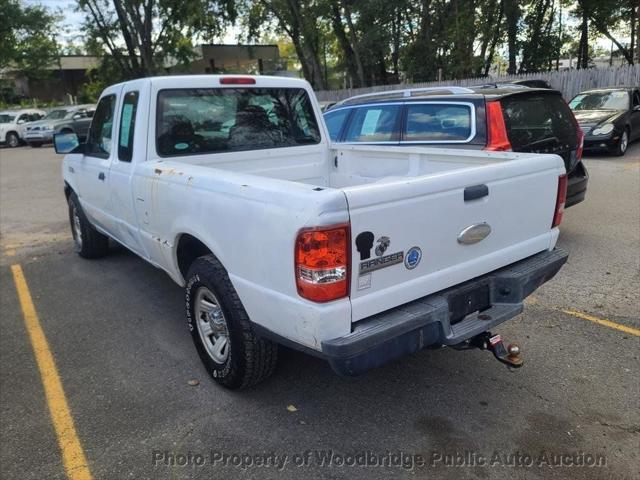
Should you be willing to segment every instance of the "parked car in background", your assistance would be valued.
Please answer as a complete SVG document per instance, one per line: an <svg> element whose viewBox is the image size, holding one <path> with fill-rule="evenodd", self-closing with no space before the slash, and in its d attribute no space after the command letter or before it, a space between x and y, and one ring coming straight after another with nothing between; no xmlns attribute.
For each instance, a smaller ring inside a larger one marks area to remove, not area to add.
<svg viewBox="0 0 640 480"><path fill-rule="evenodd" d="M583 135L574 116L559 91L548 89L536 89L523 86L500 86L423 88L381 92L353 97L337 104L324 114L331 139L337 143L436 147L540 153L553 153L562 157L568 176L567 208L584 200L588 181L588 173L582 162Z"/></svg>
<svg viewBox="0 0 640 480"><path fill-rule="evenodd" d="M24 139L31 147L40 147L46 143L52 143L54 133L75 133L78 137L82 139L86 138L93 115L95 111L95 105L78 105L55 108L52 110L42 120L33 123L27 126Z"/></svg>
<svg viewBox="0 0 640 480"><path fill-rule="evenodd" d="M630 142L640 138L640 87L613 87L588 90L580 93L571 100L569 104L585 135L585 150L607 150L619 156L624 155Z"/></svg>
<svg viewBox="0 0 640 480"><path fill-rule="evenodd" d="M45 112L37 109L23 109L19 110L0 111L0 144L4 144L12 148L19 146L23 139L26 127L31 122L39 120L45 116Z"/></svg>

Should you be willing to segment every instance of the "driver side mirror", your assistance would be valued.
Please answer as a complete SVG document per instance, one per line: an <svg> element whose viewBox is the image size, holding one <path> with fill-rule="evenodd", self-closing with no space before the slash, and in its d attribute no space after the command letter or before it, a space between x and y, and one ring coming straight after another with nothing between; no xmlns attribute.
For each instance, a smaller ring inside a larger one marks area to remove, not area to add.
<svg viewBox="0 0 640 480"><path fill-rule="evenodd" d="M17 123L18 125L22 125L22 124L26 123L26 120L22 119L18 120Z"/></svg>
<svg viewBox="0 0 640 480"><path fill-rule="evenodd" d="M53 140L55 152L58 154L79 153L82 154L85 150L85 144L80 144L78 137L75 133L55 133Z"/></svg>
<svg viewBox="0 0 640 480"><path fill-rule="evenodd" d="M73 120L78 120L84 118L84 115L81 113L75 113L72 117Z"/></svg>

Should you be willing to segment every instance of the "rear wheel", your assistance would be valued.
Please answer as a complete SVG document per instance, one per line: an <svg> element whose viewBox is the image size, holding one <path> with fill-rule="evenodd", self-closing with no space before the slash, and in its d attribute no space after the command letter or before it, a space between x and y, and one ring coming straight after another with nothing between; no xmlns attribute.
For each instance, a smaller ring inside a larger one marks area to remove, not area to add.
<svg viewBox="0 0 640 480"><path fill-rule="evenodd" d="M624 156L628 147L629 139L629 130L625 129L620 138L617 145L614 150L614 154L618 156Z"/></svg>
<svg viewBox="0 0 640 480"><path fill-rule="evenodd" d="M6 142L9 147L12 148L18 147L20 143L20 140L16 132L11 132L6 135Z"/></svg>
<svg viewBox="0 0 640 480"><path fill-rule="evenodd" d="M99 258L105 256L108 252L108 238L96 230L87 219L82 209L75 193L71 193L68 201L69 207L69 216L72 234L76 251L81 256L85 258Z"/></svg>
<svg viewBox="0 0 640 480"><path fill-rule="evenodd" d="M188 323L196 349L207 370L218 384L230 389L246 388L259 383L269 377L275 369L278 349L277 344L256 335L246 312L224 268L213 255L206 255L195 260L187 273L186 302Z"/></svg>

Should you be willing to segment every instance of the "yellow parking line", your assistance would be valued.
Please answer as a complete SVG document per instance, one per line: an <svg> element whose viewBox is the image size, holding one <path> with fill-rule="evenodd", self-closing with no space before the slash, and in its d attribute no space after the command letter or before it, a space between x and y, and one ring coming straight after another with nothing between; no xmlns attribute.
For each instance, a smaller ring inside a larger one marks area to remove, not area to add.
<svg viewBox="0 0 640 480"><path fill-rule="evenodd" d="M27 332L29 336L41 377L49 410L62 454L64 466L69 480L91 480L92 476L88 467L87 461L75 429L74 423L54 360L36 312L24 274L20 265L11 265L14 282L16 286Z"/></svg>
<svg viewBox="0 0 640 480"><path fill-rule="evenodd" d="M629 163L624 165L623 168L624 169L626 170L634 168L640 167L640 162L632 162L634 163Z"/></svg>
<svg viewBox="0 0 640 480"><path fill-rule="evenodd" d="M563 312L569 315L586 320L590 321L594 323L608 327L614 329L636 336L640 337L640 330L635 328L616 323L609 320L603 319L590 315L584 313L576 310L570 309L562 309Z"/></svg>

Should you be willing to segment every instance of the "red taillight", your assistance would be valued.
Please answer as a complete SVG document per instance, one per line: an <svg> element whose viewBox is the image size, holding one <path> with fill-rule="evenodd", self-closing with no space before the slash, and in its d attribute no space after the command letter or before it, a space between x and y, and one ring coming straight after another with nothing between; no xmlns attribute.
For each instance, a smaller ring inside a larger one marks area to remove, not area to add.
<svg viewBox="0 0 640 480"><path fill-rule="evenodd" d="M296 240L295 251L295 270L297 290L302 297L317 302L326 302L344 297L349 294L350 233L348 224L301 230Z"/></svg>
<svg viewBox="0 0 640 480"><path fill-rule="evenodd" d="M566 200L567 194L567 175L562 175L558 177L558 181L557 196L556 202L555 211L551 228L559 226L562 220L565 207Z"/></svg>
<svg viewBox="0 0 640 480"><path fill-rule="evenodd" d="M219 83L225 85L243 85L256 84L255 78L249 77L221 77Z"/></svg>
<svg viewBox="0 0 640 480"><path fill-rule="evenodd" d="M491 101L486 103L487 131L487 145L484 150L499 151L505 151L513 149L508 138L508 137L501 105L499 101Z"/></svg>

